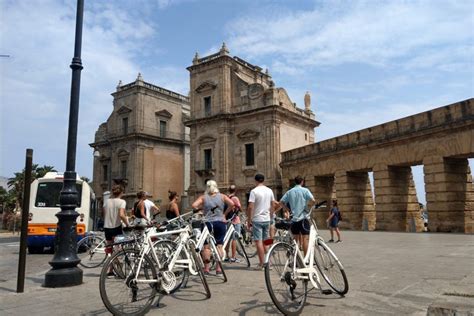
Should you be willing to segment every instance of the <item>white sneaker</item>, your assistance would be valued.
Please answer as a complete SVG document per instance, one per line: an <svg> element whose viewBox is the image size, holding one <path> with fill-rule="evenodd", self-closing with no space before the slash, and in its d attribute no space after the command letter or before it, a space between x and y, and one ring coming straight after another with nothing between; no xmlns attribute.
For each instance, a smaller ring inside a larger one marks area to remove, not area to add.
<svg viewBox="0 0 474 316"><path fill-rule="evenodd" d="M253 269L253 270L260 271L264 270L264 266L259 264L256 264Z"/></svg>

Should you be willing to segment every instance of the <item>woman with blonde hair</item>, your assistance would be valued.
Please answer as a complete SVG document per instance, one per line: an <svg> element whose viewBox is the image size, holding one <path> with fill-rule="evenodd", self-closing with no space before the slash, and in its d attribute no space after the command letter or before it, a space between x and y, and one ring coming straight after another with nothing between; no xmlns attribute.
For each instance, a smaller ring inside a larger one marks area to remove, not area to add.
<svg viewBox="0 0 474 316"><path fill-rule="evenodd" d="M216 241L217 246L221 256L224 254L222 248L226 230L226 226L225 213L229 212L233 209L234 205L233 201L224 194L220 194L217 184L214 180L208 180L206 183L206 190L204 194L200 196L191 204L194 209L202 209L206 221L205 223L210 231L213 235ZM202 252L203 261L205 265L204 270L204 274L209 274L210 267L210 250L209 245L206 244ZM222 274L219 265L216 265L216 274ZM227 205L227 210L224 214L225 204Z"/></svg>

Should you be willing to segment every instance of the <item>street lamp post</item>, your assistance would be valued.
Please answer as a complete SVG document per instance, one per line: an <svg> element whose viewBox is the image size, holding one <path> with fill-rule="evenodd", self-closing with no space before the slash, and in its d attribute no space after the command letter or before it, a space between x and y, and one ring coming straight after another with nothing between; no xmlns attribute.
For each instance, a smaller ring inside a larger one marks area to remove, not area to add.
<svg viewBox="0 0 474 316"><path fill-rule="evenodd" d="M76 266L80 261L76 254L77 242L76 219L79 214L75 211L78 201L78 193L76 187L76 174L75 170L77 139L77 132L80 90L80 81L82 67L81 56L82 33L84 0L77 0L76 28L74 56L70 66L72 73L68 136L66 164L63 187L60 194L60 205L61 211L56 214L58 218L58 224L55 239L55 254L53 258L49 263L52 267L45 275L44 287L64 287L78 285L82 283L83 275L82 270Z"/></svg>

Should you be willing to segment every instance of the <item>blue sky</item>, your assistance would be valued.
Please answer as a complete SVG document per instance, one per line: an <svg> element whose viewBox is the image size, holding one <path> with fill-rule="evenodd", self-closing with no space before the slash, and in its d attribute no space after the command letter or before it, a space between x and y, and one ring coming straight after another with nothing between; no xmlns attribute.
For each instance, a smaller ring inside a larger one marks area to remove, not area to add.
<svg viewBox="0 0 474 316"><path fill-rule="evenodd" d="M76 171L81 175L92 177L92 150L89 146L100 123L106 120L112 109L112 94L118 81L132 82L140 71L144 80L184 94L188 93L189 78L186 67L190 65L195 52L202 56L216 52L224 40L231 53L269 70L277 86L284 87L295 102L302 107L305 90L311 92L313 110L321 124L315 133L318 141L469 98L474 96L474 1L253 1L121 0L86 1L85 5L82 60L83 64ZM72 1L20 1L2 0L0 4L0 54L8 54L10 58L0 58L0 175L9 177L24 166L25 148L34 148L34 162L54 166L61 171L65 165L67 124L69 103L71 72L69 67L73 54L76 3ZM415 179L422 181L418 173Z"/></svg>

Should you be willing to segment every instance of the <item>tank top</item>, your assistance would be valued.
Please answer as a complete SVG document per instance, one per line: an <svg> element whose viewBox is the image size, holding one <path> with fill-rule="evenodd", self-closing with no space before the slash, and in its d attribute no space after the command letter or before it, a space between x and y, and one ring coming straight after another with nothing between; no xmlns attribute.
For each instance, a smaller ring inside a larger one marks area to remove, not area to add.
<svg viewBox="0 0 474 316"><path fill-rule="evenodd" d="M166 218L168 219L172 219L177 217L175 213L171 211L171 202L168 206L168 208L166 212Z"/></svg>
<svg viewBox="0 0 474 316"><path fill-rule="evenodd" d="M213 196L206 194L204 196L204 202L203 206L204 214L205 218L210 221L224 221L224 204L225 204L220 193L218 193L214 196Z"/></svg>

